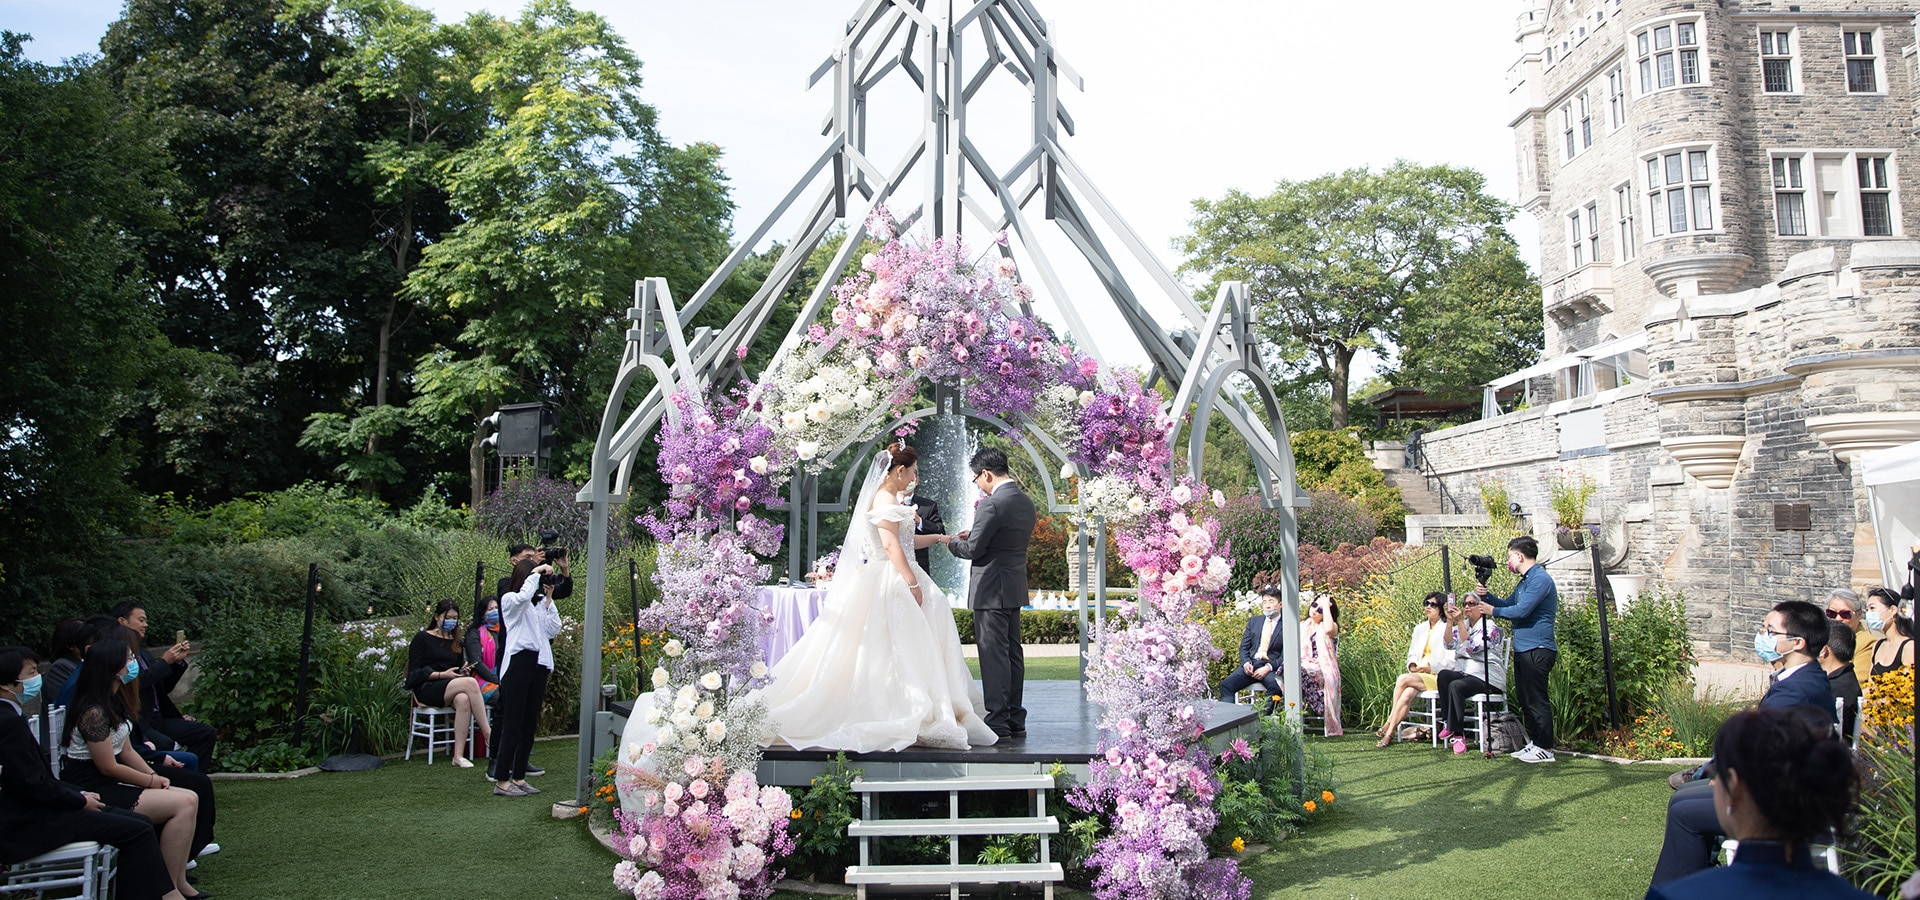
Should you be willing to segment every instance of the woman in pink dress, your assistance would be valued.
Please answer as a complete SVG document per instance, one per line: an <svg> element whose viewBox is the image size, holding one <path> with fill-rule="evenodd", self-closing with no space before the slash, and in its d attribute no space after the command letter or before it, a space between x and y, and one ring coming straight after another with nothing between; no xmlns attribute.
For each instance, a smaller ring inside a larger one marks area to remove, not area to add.
<svg viewBox="0 0 1920 900"><path fill-rule="evenodd" d="M1319 682L1323 720L1323 734L1329 737L1342 736L1344 732L1340 718L1341 694L1341 678L1338 662L1337 647L1339 628L1337 602L1330 598L1319 598L1312 603L1305 629L1307 657L1303 662L1303 670Z"/></svg>

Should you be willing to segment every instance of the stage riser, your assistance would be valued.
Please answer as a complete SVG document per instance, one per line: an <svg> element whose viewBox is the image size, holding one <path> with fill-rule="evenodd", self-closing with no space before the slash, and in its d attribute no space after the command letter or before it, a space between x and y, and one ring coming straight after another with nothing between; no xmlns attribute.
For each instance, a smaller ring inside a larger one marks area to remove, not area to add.
<svg viewBox="0 0 1920 900"><path fill-rule="evenodd" d="M909 780L1038 774L1047 772L1053 763L973 763L969 764L867 761L849 761L849 767L860 777L869 780ZM825 761L763 761L759 765L756 776L761 784L785 787L807 787L815 777L826 773L830 764ZM1083 783L1090 775L1085 761L1072 762L1061 761L1066 770L1066 777Z"/></svg>

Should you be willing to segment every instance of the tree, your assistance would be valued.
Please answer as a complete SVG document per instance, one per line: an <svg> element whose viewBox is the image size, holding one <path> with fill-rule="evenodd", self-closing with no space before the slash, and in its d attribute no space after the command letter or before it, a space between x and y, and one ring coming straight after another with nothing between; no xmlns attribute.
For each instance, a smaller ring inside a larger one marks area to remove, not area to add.
<svg viewBox="0 0 1920 900"><path fill-rule="evenodd" d="M1379 173L1364 167L1300 182L1283 181L1264 198L1233 190L1219 200L1196 200L1192 232L1181 241L1188 258L1182 270L1205 274L1215 283L1236 279L1249 284L1261 336L1274 346L1282 379L1311 374L1329 387L1333 428L1344 428L1349 421L1349 382L1353 357L1363 349L1406 346L1411 322L1472 301L1461 285L1445 290L1452 272L1485 253L1482 244L1512 245L1503 228L1512 207L1487 193L1483 176L1471 170L1399 162Z"/></svg>
<svg viewBox="0 0 1920 900"><path fill-rule="evenodd" d="M1538 284L1509 237L1503 234L1489 236L1458 262L1440 285L1415 301L1422 307L1406 320L1398 336L1397 364L1388 379L1392 384L1418 387L1437 398L1478 401L1483 385L1495 377L1524 368L1539 359L1544 340Z"/></svg>
<svg viewBox="0 0 1920 900"><path fill-rule="evenodd" d="M472 502L477 506L485 489L480 423L510 391L559 401L565 419L597 427L599 411L565 375L607 329L622 329L632 276L647 261L660 266L691 238L709 249L724 248L724 197L713 148L674 149L657 134L654 111L639 100L639 63L604 19L555 0L537 0L515 21L477 14L465 21L474 64L470 82L486 107L491 127L477 142L449 153L438 166L449 201L461 221L426 249L405 282L407 296L461 322L458 336L423 356L415 408L432 415L440 427L465 426ZM654 216L665 220L660 228L688 232L668 248L647 240Z"/></svg>
<svg viewBox="0 0 1920 900"><path fill-rule="evenodd" d="M147 123L117 102L102 73L89 65L45 66L25 59L20 35L0 32L0 298L0 358L6 359L6 377L0 380L0 576L7 580L6 608L16 610L27 566L45 564L118 528L138 509L138 499L124 479L134 457L117 424L159 341L139 286L139 255L126 237L129 229L150 224L162 158Z"/></svg>

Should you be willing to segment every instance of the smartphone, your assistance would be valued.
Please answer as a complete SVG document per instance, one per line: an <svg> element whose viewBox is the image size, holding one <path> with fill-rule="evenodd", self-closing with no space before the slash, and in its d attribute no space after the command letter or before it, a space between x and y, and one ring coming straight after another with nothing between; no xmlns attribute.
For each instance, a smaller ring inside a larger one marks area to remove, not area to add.
<svg viewBox="0 0 1920 900"><path fill-rule="evenodd" d="M175 644L185 643L187 639L183 630L176 630L174 638Z"/></svg>

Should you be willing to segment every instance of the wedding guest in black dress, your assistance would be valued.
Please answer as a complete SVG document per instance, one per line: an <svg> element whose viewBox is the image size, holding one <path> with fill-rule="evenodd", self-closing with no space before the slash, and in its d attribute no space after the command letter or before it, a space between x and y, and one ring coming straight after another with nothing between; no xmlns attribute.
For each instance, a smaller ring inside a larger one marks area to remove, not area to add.
<svg viewBox="0 0 1920 900"><path fill-rule="evenodd" d="M455 713L452 757L453 766L470 769L473 765L467 757L467 737L471 723L477 721L482 736L491 744L491 730L480 686L463 657L459 608L452 599L443 599L438 603L426 628L414 636L410 644L406 672L407 685L416 700L424 706L451 708Z"/></svg>
<svg viewBox="0 0 1920 900"><path fill-rule="evenodd" d="M151 821L134 812L107 806L97 794L80 791L55 779L42 750L21 714L21 706L33 699L32 687L39 676L31 650L0 647L0 865L21 862L75 841L93 841L118 847L120 853L114 888L121 900L172 900L180 895L174 894Z"/></svg>
<svg viewBox="0 0 1920 900"><path fill-rule="evenodd" d="M173 786L169 779L155 772L136 750L132 738L132 708L138 697L130 698L132 683L139 675L139 662L126 641L113 637L96 640L89 649L83 667L75 674L76 687L61 738L65 760L60 779L82 790L97 794L105 805L135 811L152 821L159 834L161 851L167 873L180 897L192 898L204 896L188 882L185 874L197 825L199 798L191 789Z"/></svg>

